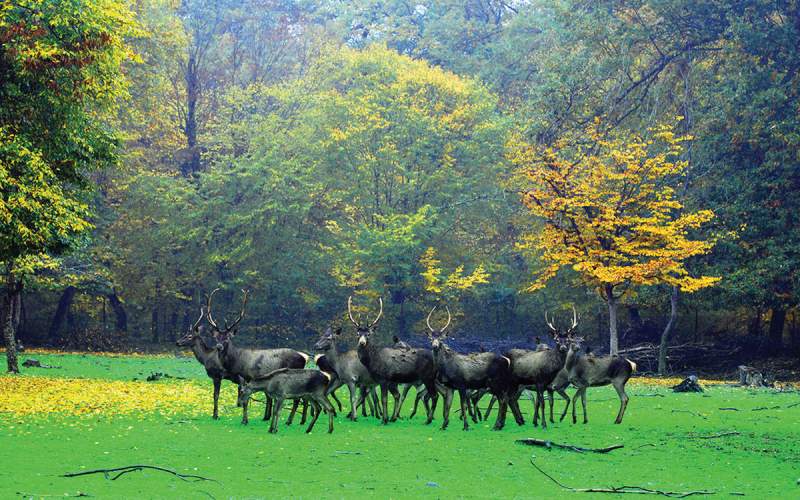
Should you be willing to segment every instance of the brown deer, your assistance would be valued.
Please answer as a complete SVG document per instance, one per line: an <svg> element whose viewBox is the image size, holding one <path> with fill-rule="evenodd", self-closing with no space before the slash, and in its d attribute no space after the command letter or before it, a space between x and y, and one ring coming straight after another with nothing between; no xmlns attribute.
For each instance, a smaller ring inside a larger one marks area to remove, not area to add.
<svg viewBox="0 0 800 500"><path fill-rule="evenodd" d="M213 297L219 289L217 288L209 295L207 308L208 320L214 331L214 335L218 342L217 347L220 351L220 358L225 371L238 380L239 375L246 380L254 380L280 368L290 368L299 369L304 368L309 358L307 354L289 348L267 349L257 349L241 348L235 345L232 339L238 331L238 326L244 316L249 292L243 289L243 301L241 311L237 319L230 326L225 320L225 328L220 328L212 314L212 305ZM272 411L272 400L267 394L264 420L269 419ZM299 400L295 400L292 410L292 415L295 413ZM242 424L247 424L247 419L243 418Z"/></svg>
<svg viewBox="0 0 800 500"><path fill-rule="evenodd" d="M428 335L433 349L433 357L437 372L437 379L444 387L444 398L442 430L446 429L449 423L449 415L454 391L458 391L460 399L462 417L464 430L469 430L468 420L469 390L478 390L487 388L495 395L504 399L509 381L511 361L507 358L490 352L466 354L460 354L453 351L443 342L447 337L445 331L451 323L451 314L447 307L448 320L446 324L438 330L433 328L430 323L431 316L436 309L434 306L426 319L427 328L431 331Z"/></svg>
<svg viewBox="0 0 800 500"><path fill-rule="evenodd" d="M327 398L327 391L332 378L328 373L317 370L280 368L257 378L248 381L243 377L239 376L240 389L239 402L243 408L245 424L247 420L247 407L251 394L255 391L263 391L267 396L275 401L275 406L271 416L272 420L269 430L270 433L277 433L279 413L285 399L303 399L311 402L315 410L314 414L305 433L311 432L322 410L328 414L329 421L328 432L333 433L334 409Z"/></svg>
<svg viewBox="0 0 800 500"><path fill-rule="evenodd" d="M398 403L400 396L397 390L397 384L416 384L422 382L433 400L426 422L428 425L432 420L438 397L436 385L436 370L431 350L413 348L407 349L376 345L371 339L377 325L382 316L383 308L382 299L379 299L380 310L375 320L367 325L363 325L354 318L352 310L352 295L348 300L348 312L350 320L355 326L358 337L358 357L369 372L372 378L380 385L381 393L382 421L384 425L388 423L388 391L393 389L395 400L395 406L391 421L397 420L400 408Z"/></svg>
<svg viewBox="0 0 800 500"><path fill-rule="evenodd" d="M201 306L200 311L200 316L196 322L188 329L187 333L176 341L176 345L180 347L185 347L190 346L195 357L204 367L209 378L211 378L213 383L213 410L212 419L218 419L218 402L221 383L223 379L229 380L235 383L237 382L236 378L226 372L222 364L219 351L214 347L209 347L202 337L202 327L200 324L205 316L205 311Z"/></svg>
<svg viewBox="0 0 800 500"><path fill-rule="evenodd" d="M586 388L593 387L612 385L617 392L620 400L620 407L614 423L621 424L629 399L625 391L625 385L636 369L635 363L623 357L611 355L598 357L586 355L580 352L584 338L578 337L571 337L565 363L568 379L577 389L573 397L572 412L573 423L577 423L576 412L576 399L580 396L583 411L584 423L588 423L586 404Z"/></svg>

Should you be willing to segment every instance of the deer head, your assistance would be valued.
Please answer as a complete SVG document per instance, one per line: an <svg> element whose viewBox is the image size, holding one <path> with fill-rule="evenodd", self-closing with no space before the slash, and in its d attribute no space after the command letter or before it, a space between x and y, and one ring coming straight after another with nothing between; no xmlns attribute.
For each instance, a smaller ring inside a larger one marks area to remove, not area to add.
<svg viewBox="0 0 800 500"><path fill-rule="evenodd" d="M217 341L223 345L238 332L238 325L244 317L249 291L242 289L243 295L243 300L241 310L237 319L232 324L228 325L227 319L225 319L225 328L220 328L212 315L212 303L213 297L220 288L215 288L208 298L207 304L208 320L212 327L214 336Z"/></svg>
<svg viewBox="0 0 800 500"><path fill-rule="evenodd" d="M432 348L436 350L440 349L442 342L446 339L447 335L444 333L450 324L452 318L448 307L446 305L446 309L448 317L446 324L440 329L434 329L430 323L430 318L438 306L434 306L426 318L426 323L429 330L428 336L431 342Z"/></svg>
<svg viewBox="0 0 800 500"><path fill-rule="evenodd" d="M352 309L352 295L348 299L348 313L350 321L353 323L356 329L356 333L359 339L358 341L360 346L366 346L369 336L374 333L375 328L382 316L383 307L382 298L379 297L379 311L377 316L373 322L367 325L362 325L359 320L358 322L354 317Z"/></svg>
<svg viewBox="0 0 800 500"><path fill-rule="evenodd" d="M330 327L328 327L318 340L313 349L320 351L324 351L333 348L337 337L341 336L342 328L338 327L334 330Z"/></svg>
<svg viewBox="0 0 800 500"><path fill-rule="evenodd" d="M189 345L193 343L195 339L201 335L202 329L201 323L205 315L204 307L200 307L200 316L196 322L188 329L187 333L180 338L176 341L176 345L180 347L184 347Z"/></svg>
<svg viewBox="0 0 800 500"><path fill-rule="evenodd" d="M574 306L572 305L573 317L571 326L564 331L563 332L550 321L547 311L545 311L545 319L546 323L550 329L554 340L558 349L565 351L569 348L573 335L578 323L578 317L577 312Z"/></svg>

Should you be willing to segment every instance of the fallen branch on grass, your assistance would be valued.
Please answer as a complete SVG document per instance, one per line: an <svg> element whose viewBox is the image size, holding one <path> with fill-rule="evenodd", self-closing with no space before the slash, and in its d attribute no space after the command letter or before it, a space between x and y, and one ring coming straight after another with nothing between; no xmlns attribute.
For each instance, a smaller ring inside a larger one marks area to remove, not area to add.
<svg viewBox="0 0 800 500"><path fill-rule="evenodd" d="M602 493L623 494L623 493L656 495L674 498L684 498L695 495L712 495L716 492L703 490L684 492L676 492L656 490L646 488L638 486L625 486L605 488L576 488L565 485L548 474L537 465L531 456L530 463L542 474L563 489L575 492L596 493Z"/></svg>
<svg viewBox="0 0 800 500"><path fill-rule="evenodd" d="M734 407L722 407L718 409L722 411L739 411L739 409Z"/></svg>
<svg viewBox="0 0 800 500"><path fill-rule="evenodd" d="M616 449L624 448L622 444L610 446L609 447L596 449L590 448L584 448L572 445L555 443L550 441L531 438L522 439L516 440L516 443L532 446L541 446L549 449L556 448L565 449L581 453L585 452L602 453L607 453Z"/></svg>
<svg viewBox="0 0 800 500"><path fill-rule="evenodd" d="M674 409L670 411L673 413L679 412L684 413L688 413L702 418L707 420L707 417L699 413L690 410Z"/></svg>
<svg viewBox="0 0 800 500"><path fill-rule="evenodd" d="M689 439L711 439L723 437L727 436L740 435L740 432L734 431L728 431L730 432L725 432L717 434L710 435L704 436L685 436Z"/></svg>
<svg viewBox="0 0 800 500"><path fill-rule="evenodd" d="M115 480L127 473L137 471L141 471L145 469L165 472L173 475L186 482L210 481L217 482L216 480L197 475L186 474L182 474L172 470L156 466L146 465L130 465L121 467L106 469L97 469L71 473L65 473L60 477L75 477L93 474L103 474L106 479ZM110 475L112 472L118 472L111 477Z"/></svg>

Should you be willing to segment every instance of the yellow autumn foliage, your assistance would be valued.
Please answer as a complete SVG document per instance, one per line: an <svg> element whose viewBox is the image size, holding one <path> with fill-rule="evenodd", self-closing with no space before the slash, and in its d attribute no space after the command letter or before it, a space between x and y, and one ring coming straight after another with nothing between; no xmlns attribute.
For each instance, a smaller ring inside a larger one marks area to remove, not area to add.
<svg viewBox="0 0 800 500"><path fill-rule="evenodd" d="M16 416L58 414L82 417L122 415L140 413L158 413L166 415L197 415L207 413L210 406L211 396L210 384L202 384L198 382L178 381L167 383L156 383L133 381L120 381L97 379L56 378L32 376L0 376L0 415L11 414Z"/></svg>
<svg viewBox="0 0 800 500"><path fill-rule="evenodd" d="M552 146L543 148L530 144L518 137L509 142L509 159L516 168L511 183L521 192L524 205L545 222L543 231L523 237L521 248L539 254L546 266L531 286L531 291L540 288L562 267L570 266L593 285L606 290L620 284L654 285L665 284L676 286L687 293L716 284L720 278L690 275L685 266L686 259L708 253L715 243L711 240L692 239L689 233L710 221L714 215L710 210L686 211L670 184L680 183L688 164L681 159L682 143L692 138L676 135L669 124L650 129L648 138L633 134L622 138L604 135L598 120L582 134L564 136Z"/></svg>

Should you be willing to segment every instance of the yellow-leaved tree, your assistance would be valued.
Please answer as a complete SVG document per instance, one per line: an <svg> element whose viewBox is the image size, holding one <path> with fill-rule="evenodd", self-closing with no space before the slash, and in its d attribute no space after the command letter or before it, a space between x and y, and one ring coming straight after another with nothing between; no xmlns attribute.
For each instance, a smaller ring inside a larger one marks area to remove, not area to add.
<svg viewBox="0 0 800 500"><path fill-rule="evenodd" d="M540 289L561 267L570 266L588 283L596 288L608 305L610 329L610 352L615 355L618 350L616 306L619 299L631 285L669 284L689 293L715 284L719 278L704 276L692 277L685 267L687 259L707 253L713 245L713 241L691 238L689 232L714 218L710 210L686 211L671 187L684 175L687 163L680 160L682 143L692 138L676 135L670 125L661 125L649 130L646 137L633 133L623 137L605 135L598 120L581 133L567 134L549 147L537 147L517 138L509 140L508 156L515 168L512 180L514 189L521 191L523 204L530 212L544 221L543 229L527 235L521 244L524 249L538 254L546 266L528 290Z"/></svg>

